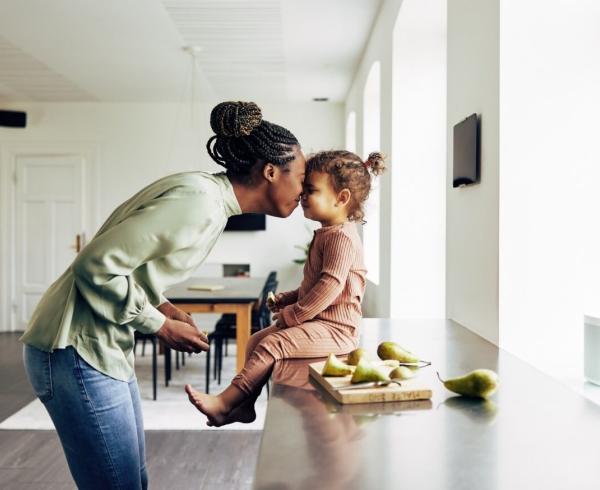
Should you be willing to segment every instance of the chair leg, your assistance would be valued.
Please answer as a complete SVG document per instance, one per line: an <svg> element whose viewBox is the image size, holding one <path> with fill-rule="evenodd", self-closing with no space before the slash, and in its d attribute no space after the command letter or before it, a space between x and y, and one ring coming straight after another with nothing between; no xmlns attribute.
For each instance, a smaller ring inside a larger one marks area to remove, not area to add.
<svg viewBox="0 0 600 490"><path fill-rule="evenodd" d="M228 349L229 339L225 339L225 354L223 355L228 356Z"/></svg>
<svg viewBox="0 0 600 490"><path fill-rule="evenodd" d="M142 357L145 356L146 339L144 338L142 341Z"/></svg>
<svg viewBox="0 0 600 490"><path fill-rule="evenodd" d="M169 382L171 378L171 348L165 345L164 349L165 365L165 386L169 386Z"/></svg>
<svg viewBox="0 0 600 490"><path fill-rule="evenodd" d="M213 375L213 379L216 380L217 378L218 361L219 355L219 348L221 341L218 337L215 340L215 354L214 358Z"/></svg>
<svg viewBox="0 0 600 490"><path fill-rule="evenodd" d="M223 341L221 341L220 350L219 348L218 368L218 379L217 381L218 385L221 385L222 364L223 354Z"/></svg>
<svg viewBox="0 0 600 490"><path fill-rule="evenodd" d="M157 342L157 338L152 338L152 369L153 391L153 400L156 401L157 397Z"/></svg>
<svg viewBox="0 0 600 490"><path fill-rule="evenodd" d="M206 367L206 372L205 374L206 378L205 389L205 393L208 394L209 393L210 373L210 364L211 350L210 345L209 343L209 348L206 354L206 360L207 358Z"/></svg>
<svg viewBox="0 0 600 490"><path fill-rule="evenodd" d="M181 362L182 366L185 366L185 361L186 357L185 353L182 352L181 355Z"/></svg>
<svg viewBox="0 0 600 490"><path fill-rule="evenodd" d="M179 359L179 351L175 351L175 362L176 370L179 370L180 366Z"/></svg>

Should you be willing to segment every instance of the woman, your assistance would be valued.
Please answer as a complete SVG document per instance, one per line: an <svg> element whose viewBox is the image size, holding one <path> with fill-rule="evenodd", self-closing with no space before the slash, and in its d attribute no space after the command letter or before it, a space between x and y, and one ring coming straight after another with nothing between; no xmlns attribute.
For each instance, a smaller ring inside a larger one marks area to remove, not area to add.
<svg viewBox="0 0 600 490"><path fill-rule="evenodd" d="M137 382L134 373L134 330L155 334L171 348L185 352L200 352L208 349L206 337L198 331L191 317L168 302L162 291L188 277L210 252L230 216L243 213L263 213L279 217L288 217L299 203L305 171L305 160L295 136L284 128L263 120L260 109L254 103L224 102L212 109L210 123L215 134L207 143L208 154L227 171L217 174L193 172L168 176L146 187L116 209L73 263L42 297L22 338L26 371L36 394L44 404L56 427L73 477L78 487L85 489L147 489L143 426Z"/></svg>

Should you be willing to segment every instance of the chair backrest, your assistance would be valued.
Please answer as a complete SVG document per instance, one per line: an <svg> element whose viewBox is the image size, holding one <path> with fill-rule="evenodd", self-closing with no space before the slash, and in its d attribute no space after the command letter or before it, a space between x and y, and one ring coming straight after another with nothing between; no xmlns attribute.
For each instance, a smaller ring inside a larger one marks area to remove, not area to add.
<svg viewBox="0 0 600 490"><path fill-rule="evenodd" d="M274 280L276 281L270 282L266 282L259 305L259 310L258 312L260 324L260 329L270 325L271 321L271 313L267 305L268 293L272 291L274 293L276 292L278 285L278 281Z"/></svg>
<svg viewBox="0 0 600 490"><path fill-rule="evenodd" d="M271 271L268 275L266 281L266 283L273 282L277 280L277 271Z"/></svg>

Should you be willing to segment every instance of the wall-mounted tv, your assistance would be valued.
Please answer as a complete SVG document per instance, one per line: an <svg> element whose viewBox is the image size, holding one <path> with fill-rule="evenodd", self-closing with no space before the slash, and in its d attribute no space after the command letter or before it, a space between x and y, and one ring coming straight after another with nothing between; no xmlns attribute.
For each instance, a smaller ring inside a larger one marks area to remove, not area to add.
<svg viewBox="0 0 600 490"><path fill-rule="evenodd" d="M266 230L266 215L262 214L257 214L250 213L246 214L236 215L230 217L225 228L225 231L255 231Z"/></svg>
<svg viewBox="0 0 600 490"><path fill-rule="evenodd" d="M454 188L477 183L480 179L480 118L474 113L454 126L453 137L453 186Z"/></svg>

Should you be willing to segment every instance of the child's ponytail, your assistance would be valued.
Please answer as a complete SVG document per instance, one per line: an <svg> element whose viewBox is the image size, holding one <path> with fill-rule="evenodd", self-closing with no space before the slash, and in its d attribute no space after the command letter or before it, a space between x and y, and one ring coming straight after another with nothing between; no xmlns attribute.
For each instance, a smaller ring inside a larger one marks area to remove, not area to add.
<svg viewBox="0 0 600 490"><path fill-rule="evenodd" d="M369 154L367 159L364 163L365 167L375 176L378 176L382 174L386 167L385 162L385 156L378 152L373 152Z"/></svg>

